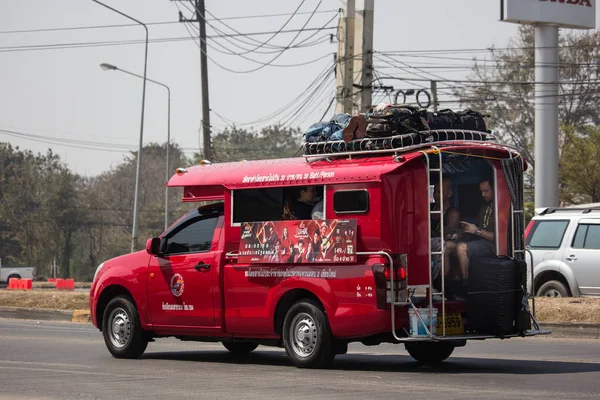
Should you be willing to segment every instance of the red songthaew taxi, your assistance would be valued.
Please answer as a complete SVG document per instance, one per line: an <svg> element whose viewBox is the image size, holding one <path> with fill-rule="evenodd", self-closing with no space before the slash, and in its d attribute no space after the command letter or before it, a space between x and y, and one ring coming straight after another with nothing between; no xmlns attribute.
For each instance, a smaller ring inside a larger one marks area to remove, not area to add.
<svg viewBox="0 0 600 400"><path fill-rule="evenodd" d="M374 144L367 139L349 151L317 143L300 158L199 165L177 171L167 186L183 188L183 199L192 209L158 237L148 240L145 250L108 260L98 266L91 289L90 306L94 325L102 331L108 350L116 357L131 358L140 356L153 339L171 336L184 340L219 341L232 353L249 353L259 345L283 346L293 364L302 367L325 367L339 354L346 353L350 341L373 345L384 342L403 343L410 354L419 362L439 362L449 357L456 346L464 346L467 341L544 334L528 309L526 288L523 200L523 173L526 163L515 149L496 143L492 135L468 131L432 131L429 142L409 145L392 142Z"/></svg>

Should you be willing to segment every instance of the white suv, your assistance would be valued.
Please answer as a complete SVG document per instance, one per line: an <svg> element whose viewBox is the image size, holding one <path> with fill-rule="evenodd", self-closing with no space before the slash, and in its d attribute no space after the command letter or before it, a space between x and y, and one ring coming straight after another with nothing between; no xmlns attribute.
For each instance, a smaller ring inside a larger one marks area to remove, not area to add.
<svg viewBox="0 0 600 400"><path fill-rule="evenodd" d="M537 296L563 297L572 296L600 296L600 206L592 207L564 208L548 208L535 210L537 214L530 222L526 230L526 242L527 248L530 252L526 257L528 264L528 278L529 290L531 294L531 263L533 257L535 292Z"/></svg>

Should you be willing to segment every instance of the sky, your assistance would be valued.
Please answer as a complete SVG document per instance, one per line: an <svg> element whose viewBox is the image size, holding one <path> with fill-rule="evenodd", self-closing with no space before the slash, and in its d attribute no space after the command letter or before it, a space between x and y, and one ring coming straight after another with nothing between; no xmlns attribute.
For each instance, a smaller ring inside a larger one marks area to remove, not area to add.
<svg viewBox="0 0 600 400"><path fill-rule="evenodd" d="M0 141L43 154L50 147L76 174L94 176L117 166L139 144L142 80L117 71L103 71L98 65L108 63L137 74L143 74L144 50L144 29L138 26L35 32L22 32L30 30L129 24L129 20L89 0L0 0ZM278 55L270 45L288 46L297 33L279 34L259 50L270 54L225 55L215 50L243 53L239 46L249 49L270 38L272 34L241 37L246 43L237 42L238 37L208 38L211 126L217 132L232 124L255 128L280 122L304 129L321 118L335 93L333 76L319 81L318 90L302 113L293 114L299 103L274 118L266 118L298 97L332 62L338 45L326 39L335 29L301 32L294 42L320 42L314 46L288 49L268 65L254 72L245 73L263 65ZM441 50L480 49L506 46L517 33L518 25L499 21L500 0L375 0L374 50L385 52L409 52L396 59L422 69L398 69L383 61L387 60L398 67L398 61L380 58L375 63L384 74L416 78L423 75L423 67L439 66L425 70L448 79L465 79L472 57L486 57L486 51L463 53L464 61L440 61ZM202 108L200 90L199 49L187 30L197 35L196 25L178 23L178 10L191 19L190 3L165 0L103 0L109 5L149 25L149 39L182 38L176 41L149 44L147 77L168 85L171 90L171 138L190 155L199 150ZM208 15L208 36L237 31L245 33L275 32L283 26L291 15L256 18L236 18L269 14L293 13L299 6L299 11L284 29L315 28L337 25L338 0L261 0L206 0L206 10L229 27ZM148 82L143 143L165 143L167 134L167 94L164 88ZM46 45L109 42L139 41L134 44L69 48ZM426 83L387 81L397 88L410 89ZM374 97L375 102L387 99L382 93ZM443 70L442 65L461 66ZM439 50L425 53L411 52Z"/></svg>

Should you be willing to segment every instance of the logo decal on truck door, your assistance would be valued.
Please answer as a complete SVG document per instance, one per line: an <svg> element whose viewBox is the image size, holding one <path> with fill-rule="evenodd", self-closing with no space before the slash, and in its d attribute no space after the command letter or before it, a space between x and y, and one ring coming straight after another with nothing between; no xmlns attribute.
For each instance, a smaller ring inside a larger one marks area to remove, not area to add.
<svg viewBox="0 0 600 400"><path fill-rule="evenodd" d="M171 279L171 281L170 286L172 294L177 297L181 296L184 290L184 281L183 277L179 274L175 274Z"/></svg>

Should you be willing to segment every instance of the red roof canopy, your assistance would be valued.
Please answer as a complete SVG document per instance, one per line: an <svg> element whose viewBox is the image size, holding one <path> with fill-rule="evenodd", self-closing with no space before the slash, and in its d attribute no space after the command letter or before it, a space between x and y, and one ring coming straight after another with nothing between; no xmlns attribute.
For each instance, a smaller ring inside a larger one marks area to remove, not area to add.
<svg viewBox="0 0 600 400"><path fill-rule="evenodd" d="M206 164L190 167L174 175L167 184L170 187L204 187L216 195L220 186L228 189L251 188L278 187L293 185L318 185L349 182L373 182L380 181L382 176L399 168L404 164L422 155L420 151L405 152L401 157L390 154L368 157L364 157L319 159L302 157L282 159L247 161L223 163ZM443 148L444 152L460 151L466 154L477 154L486 156L509 157L510 153L517 154L515 150L493 143L467 143L461 144L456 143Z"/></svg>
<svg viewBox="0 0 600 400"><path fill-rule="evenodd" d="M211 186L222 186L229 189L256 187L276 187L307 184L312 185L348 182L364 182L379 181L382 175L394 170L413 156L407 155L400 161L395 161L392 156L351 159L346 158L342 159L307 161L302 157L295 158L212 164L205 164L187 168L187 172L175 174L168 183L169 187Z"/></svg>

